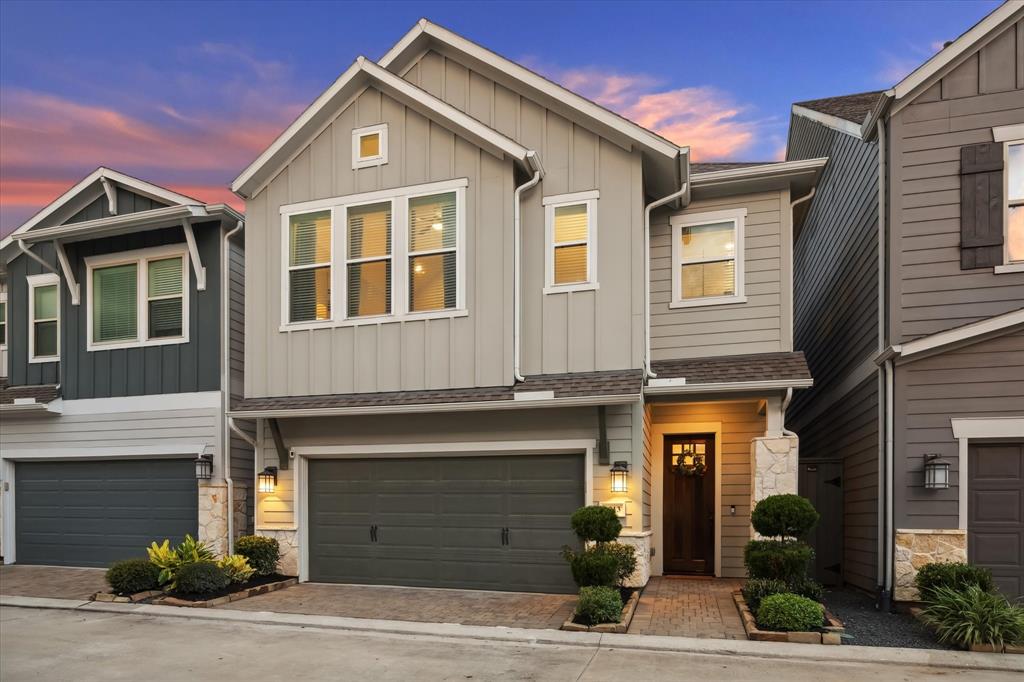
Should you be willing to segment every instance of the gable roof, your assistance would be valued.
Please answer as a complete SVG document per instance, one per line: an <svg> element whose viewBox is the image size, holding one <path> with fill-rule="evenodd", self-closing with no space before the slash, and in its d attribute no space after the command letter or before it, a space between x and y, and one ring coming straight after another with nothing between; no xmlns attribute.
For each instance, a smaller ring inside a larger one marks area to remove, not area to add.
<svg viewBox="0 0 1024 682"><path fill-rule="evenodd" d="M793 107L799 107L831 116L860 125L872 109L884 91L880 90L871 91L834 97L830 97L794 103Z"/></svg>
<svg viewBox="0 0 1024 682"><path fill-rule="evenodd" d="M457 132L481 148L500 158L507 156L531 169L537 162L531 150L412 84L360 55L347 70L329 87L255 160L232 182L231 190L245 198L252 197L316 136L331 123L342 110L369 86L379 87L399 101L431 119Z"/></svg>
<svg viewBox="0 0 1024 682"><path fill-rule="evenodd" d="M765 166L777 162L769 162L754 161L750 162L718 162L696 163L691 163L690 167L691 173L696 174L721 171L726 170L732 170L757 166Z"/></svg>

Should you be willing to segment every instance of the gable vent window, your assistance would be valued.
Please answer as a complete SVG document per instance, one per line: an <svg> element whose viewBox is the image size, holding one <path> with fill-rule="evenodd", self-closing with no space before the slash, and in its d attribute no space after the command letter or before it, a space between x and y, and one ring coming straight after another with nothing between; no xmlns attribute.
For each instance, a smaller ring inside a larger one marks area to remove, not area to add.
<svg viewBox="0 0 1024 682"><path fill-rule="evenodd" d="M671 307L689 307L709 305L740 303L746 301L743 292L743 238L746 209L675 216L671 218L672 258L673 266Z"/></svg>
<svg viewBox="0 0 1024 682"><path fill-rule="evenodd" d="M455 191L442 194L411 198L408 205L409 217L409 247L408 266L410 311L415 312L456 308L457 301L457 204Z"/></svg>
<svg viewBox="0 0 1024 682"><path fill-rule="evenodd" d="M52 362L58 360L59 354L60 301L58 276L51 274L28 276L29 296L29 362Z"/></svg>
<svg viewBox="0 0 1024 682"><path fill-rule="evenodd" d="M387 123L353 129L352 136L352 168L355 169L383 165L388 162L388 156Z"/></svg>
<svg viewBox="0 0 1024 682"><path fill-rule="evenodd" d="M547 243L546 262L546 282L545 293L552 293L596 289L596 228L598 191L590 191L544 198Z"/></svg>
<svg viewBox="0 0 1024 682"><path fill-rule="evenodd" d="M292 215L289 220L288 269L288 319L292 322L304 322L331 319L331 291L332 223L331 210Z"/></svg>
<svg viewBox="0 0 1024 682"><path fill-rule="evenodd" d="M391 202L382 202L368 205L349 207L347 211L348 234L347 241L347 316L352 317L390 315L392 308L392 211Z"/></svg>
<svg viewBox="0 0 1024 682"><path fill-rule="evenodd" d="M1008 263L1019 264L1024 264L1024 140L1013 143L1007 144L1006 158L1007 178L1007 198L1006 259Z"/></svg>

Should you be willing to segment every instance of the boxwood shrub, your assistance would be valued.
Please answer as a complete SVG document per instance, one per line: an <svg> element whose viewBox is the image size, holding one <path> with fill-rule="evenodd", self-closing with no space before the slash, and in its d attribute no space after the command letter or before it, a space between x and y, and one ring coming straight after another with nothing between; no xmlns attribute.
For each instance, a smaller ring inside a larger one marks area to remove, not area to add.
<svg viewBox="0 0 1024 682"><path fill-rule="evenodd" d="M976 586L986 592L993 592L995 588L991 573L988 569L960 562L956 563L929 563L920 568L915 578L915 583L923 601L929 601L939 587L943 587L955 590L963 590L970 586Z"/></svg>
<svg viewBox="0 0 1024 682"><path fill-rule="evenodd" d="M211 595L227 588L231 581L228 573L214 562L210 561L201 561L188 564L182 567L178 574L176 591L183 594L199 596Z"/></svg>
<svg viewBox="0 0 1024 682"><path fill-rule="evenodd" d="M789 588L786 582L782 580L771 578L751 578L746 582L741 591L745 601L752 613L756 614L762 600L767 596L789 592Z"/></svg>
<svg viewBox="0 0 1024 682"><path fill-rule="evenodd" d="M824 620L824 609L821 604L805 597L790 593L768 595L763 598L756 613L757 625L762 629L776 631L809 631L822 627Z"/></svg>
<svg viewBox="0 0 1024 682"><path fill-rule="evenodd" d="M796 494L770 495L758 502L751 513L751 522L755 530L762 536L783 538L787 537L802 538L812 529L819 519L819 515L808 499Z"/></svg>
<svg viewBox="0 0 1024 682"><path fill-rule="evenodd" d="M802 542L795 541L783 542L775 540L753 540L748 542L744 550L744 562L751 578L769 578L781 580L790 583L806 577L807 569L813 557L813 551L810 546Z"/></svg>
<svg viewBox="0 0 1024 682"><path fill-rule="evenodd" d="M573 530L580 539L586 542L593 542L602 543L614 541L622 530L622 526L613 508L594 505L579 508L572 514L570 522Z"/></svg>
<svg viewBox="0 0 1024 682"><path fill-rule="evenodd" d="M575 621L588 626L603 623L619 623L623 606L618 588L599 586L581 587L575 614Z"/></svg>
<svg viewBox="0 0 1024 682"><path fill-rule="evenodd" d="M271 575L276 573L280 555L280 549L278 541L274 538L262 536L249 535L240 537L235 541L235 553L245 557L257 576Z"/></svg>
<svg viewBox="0 0 1024 682"><path fill-rule="evenodd" d="M128 595L149 590L156 590L159 586L160 568L146 559L137 558L115 562L106 572L106 580L115 594Z"/></svg>
<svg viewBox="0 0 1024 682"><path fill-rule="evenodd" d="M604 586L609 587L617 585L619 574L619 559L614 553L606 551L601 547L592 547L576 553L567 547L564 551L564 556L570 566L574 582L580 587Z"/></svg>

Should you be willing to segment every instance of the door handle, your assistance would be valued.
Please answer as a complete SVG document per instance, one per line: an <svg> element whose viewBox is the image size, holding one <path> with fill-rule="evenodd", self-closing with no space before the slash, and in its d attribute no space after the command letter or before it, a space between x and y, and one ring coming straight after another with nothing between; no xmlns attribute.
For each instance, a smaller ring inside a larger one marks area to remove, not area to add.
<svg viewBox="0 0 1024 682"><path fill-rule="evenodd" d="M377 542L377 525L370 525L370 536L371 542Z"/></svg>
<svg viewBox="0 0 1024 682"><path fill-rule="evenodd" d="M504 529L504 543L507 547L510 543L510 530L507 526Z"/></svg>

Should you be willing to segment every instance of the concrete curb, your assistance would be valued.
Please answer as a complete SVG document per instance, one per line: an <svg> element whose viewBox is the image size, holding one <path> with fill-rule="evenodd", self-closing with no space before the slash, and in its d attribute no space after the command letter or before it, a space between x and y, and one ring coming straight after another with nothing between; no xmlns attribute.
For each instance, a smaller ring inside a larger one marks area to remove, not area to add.
<svg viewBox="0 0 1024 682"><path fill-rule="evenodd" d="M10 607L71 610L144 616L186 618L215 621L342 630L356 632L478 640L530 645L541 644L595 648L609 648L811 661L859 663L865 661L905 666L923 666L964 670L983 670L1024 672L1024 660L1018 656L954 651L848 646L833 647L739 640L724 640L661 636L579 632L486 626L473 626L450 623L429 623L268 612L238 611L227 609L192 609L146 604L112 603L0 595L0 607Z"/></svg>

